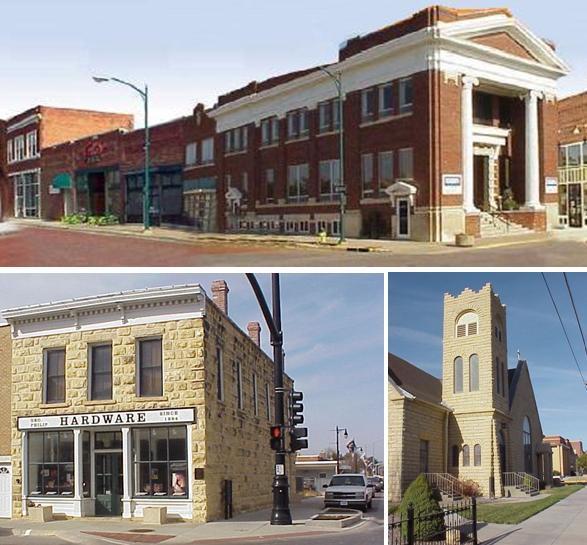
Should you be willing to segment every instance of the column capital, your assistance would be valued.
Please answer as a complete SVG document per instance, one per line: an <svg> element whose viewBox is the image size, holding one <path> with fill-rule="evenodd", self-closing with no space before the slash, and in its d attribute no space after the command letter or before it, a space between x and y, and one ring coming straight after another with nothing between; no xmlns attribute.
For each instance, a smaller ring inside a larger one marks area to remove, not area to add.
<svg viewBox="0 0 587 545"><path fill-rule="evenodd" d="M544 98L545 96L543 92L537 90L531 89L526 93L521 95L519 99L531 102L536 102L539 100Z"/></svg>
<svg viewBox="0 0 587 545"><path fill-rule="evenodd" d="M463 87L463 88L468 90L480 84L479 79L471 76L463 75L461 76L461 80Z"/></svg>

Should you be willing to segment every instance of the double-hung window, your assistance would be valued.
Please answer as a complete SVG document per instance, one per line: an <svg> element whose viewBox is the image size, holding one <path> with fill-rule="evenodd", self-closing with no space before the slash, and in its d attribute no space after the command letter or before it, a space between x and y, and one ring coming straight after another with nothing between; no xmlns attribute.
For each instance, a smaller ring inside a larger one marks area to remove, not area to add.
<svg viewBox="0 0 587 545"><path fill-rule="evenodd" d="M309 131L308 118L308 111L306 108L287 113L288 140L301 138L307 135Z"/></svg>
<svg viewBox="0 0 587 545"><path fill-rule="evenodd" d="M26 158L32 158L36 157L38 152L37 139L37 131L36 130L26 133Z"/></svg>
<svg viewBox="0 0 587 545"><path fill-rule="evenodd" d="M393 115L394 111L393 100L393 83L388 83L379 87L379 117L387 117Z"/></svg>
<svg viewBox="0 0 587 545"><path fill-rule="evenodd" d="M65 391L66 387L65 378L65 349L51 349L44 352L44 402L48 404L65 402Z"/></svg>
<svg viewBox="0 0 587 545"><path fill-rule="evenodd" d="M202 141L201 146L201 160L202 164L210 164L214 162L214 138L207 138Z"/></svg>
<svg viewBox="0 0 587 545"><path fill-rule="evenodd" d="M323 133L327 132L331 129L332 117L332 112L331 101L319 103L319 132Z"/></svg>
<svg viewBox="0 0 587 545"><path fill-rule="evenodd" d="M272 142L271 133L271 119L266 119L261 121L261 139L262 145L268 145Z"/></svg>
<svg viewBox="0 0 587 545"><path fill-rule="evenodd" d="M406 148L399 150L398 155L398 160L399 178L403 180L413 180L413 148Z"/></svg>
<svg viewBox="0 0 587 545"><path fill-rule="evenodd" d="M95 345L90 347L90 397L91 400L108 400L112 399L112 344L103 344L101 345Z"/></svg>
<svg viewBox="0 0 587 545"><path fill-rule="evenodd" d="M321 161L319 166L320 182L320 199L323 201L334 200L336 197L338 188L340 185L340 161L338 160Z"/></svg>
<svg viewBox="0 0 587 545"><path fill-rule="evenodd" d="M138 393L139 397L158 397L163 395L163 377L162 354L162 342L160 338L154 339L146 339L138 341Z"/></svg>
<svg viewBox="0 0 587 545"><path fill-rule="evenodd" d="M404 78L399 81L399 114L411 113L413 110L413 84L411 76L410 78Z"/></svg>
<svg viewBox="0 0 587 545"><path fill-rule="evenodd" d="M186 144L185 165L190 166L197 164L197 144L195 142Z"/></svg>
<svg viewBox="0 0 587 545"><path fill-rule="evenodd" d="M274 169L265 169L265 186L266 202L269 203L274 202L275 196L275 173Z"/></svg>
<svg viewBox="0 0 587 545"><path fill-rule="evenodd" d="M308 197L308 186L309 168L307 162L306 164L292 165L288 167L288 202L305 202Z"/></svg>
<svg viewBox="0 0 587 545"><path fill-rule="evenodd" d="M361 105L362 119L364 122L373 120L375 113L375 92L373 88L368 89L363 89L361 96Z"/></svg>
<svg viewBox="0 0 587 545"><path fill-rule="evenodd" d="M361 167L362 189L362 193L363 197L367 197L373 195L373 154L363 154L361 157Z"/></svg>
<svg viewBox="0 0 587 545"><path fill-rule="evenodd" d="M393 184L394 176L393 178L394 162L394 155L393 151L388 151L386 152L381 152L378 157L379 163L379 191L382 195L386 189Z"/></svg>

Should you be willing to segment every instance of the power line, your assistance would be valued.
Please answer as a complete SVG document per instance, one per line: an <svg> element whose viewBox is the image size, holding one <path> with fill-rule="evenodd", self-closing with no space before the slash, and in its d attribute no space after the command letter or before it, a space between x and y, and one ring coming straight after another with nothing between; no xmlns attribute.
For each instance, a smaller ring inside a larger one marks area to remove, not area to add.
<svg viewBox="0 0 587 545"><path fill-rule="evenodd" d="M567 273L563 271L563 274L569 295L572 305L576 319L580 332L584 348L587 357L587 345L584 334L578 314L574 299L570 285L568 281Z"/></svg>
<svg viewBox="0 0 587 545"><path fill-rule="evenodd" d="M557 315L565 336L581 378L583 386L587 389L587 384L584 377L583 373L579 364L571 343L563 321L546 278L545 274L542 272L541 274L554 307Z"/></svg>

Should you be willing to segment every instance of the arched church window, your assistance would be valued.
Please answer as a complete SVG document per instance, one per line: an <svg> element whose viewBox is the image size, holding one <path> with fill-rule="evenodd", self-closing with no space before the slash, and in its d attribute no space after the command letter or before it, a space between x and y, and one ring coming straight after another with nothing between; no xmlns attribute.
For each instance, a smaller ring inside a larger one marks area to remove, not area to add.
<svg viewBox="0 0 587 545"><path fill-rule="evenodd" d="M470 453L469 446L464 444L463 449L463 467L464 465L466 467L470 465Z"/></svg>
<svg viewBox="0 0 587 545"><path fill-rule="evenodd" d="M481 466L481 446L477 443L474 447L474 466L478 467Z"/></svg>
<svg viewBox="0 0 587 545"><path fill-rule="evenodd" d="M469 359L469 383L470 381L469 387L470 391L479 391L479 358L477 354L472 354Z"/></svg>
<svg viewBox="0 0 587 545"><path fill-rule="evenodd" d="M469 311L460 315L456 323L456 336L457 338L475 335L478 333L478 316L476 312Z"/></svg>
<svg viewBox="0 0 587 545"><path fill-rule="evenodd" d="M523 428L522 432L523 440L524 471L531 474L533 472L532 455L532 444L531 427L530 422L528 417L526 416L523 422Z"/></svg>
<svg viewBox="0 0 587 545"><path fill-rule="evenodd" d="M452 467L458 467L459 457L459 449L458 445L453 445L452 450Z"/></svg>
<svg viewBox="0 0 587 545"><path fill-rule="evenodd" d="M459 393L463 392L463 358L459 356L454 361L454 393Z"/></svg>

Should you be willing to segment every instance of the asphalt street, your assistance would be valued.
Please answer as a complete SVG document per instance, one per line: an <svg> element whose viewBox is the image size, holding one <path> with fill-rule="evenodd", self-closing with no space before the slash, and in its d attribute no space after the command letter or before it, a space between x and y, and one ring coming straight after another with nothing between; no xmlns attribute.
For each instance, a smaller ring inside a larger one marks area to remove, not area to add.
<svg viewBox="0 0 587 545"><path fill-rule="evenodd" d="M118 266L141 267L279 266L284 267L540 267L568 267L587 266L587 243L583 240L550 240L528 243L510 244L486 248L458 249L448 248L441 252L416 254L399 252L359 253L328 249L296 248L282 248L264 245L192 243L132 238L114 235L93 234L62 230L28 227L0 236L0 266L13 267L45 266L50 267L79 266L110 267Z"/></svg>

